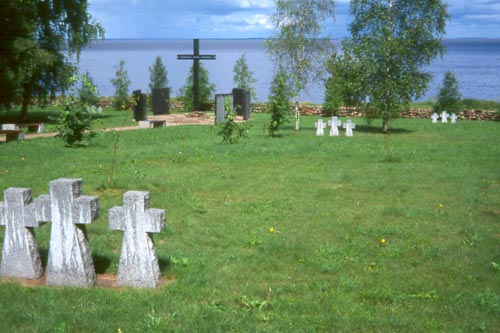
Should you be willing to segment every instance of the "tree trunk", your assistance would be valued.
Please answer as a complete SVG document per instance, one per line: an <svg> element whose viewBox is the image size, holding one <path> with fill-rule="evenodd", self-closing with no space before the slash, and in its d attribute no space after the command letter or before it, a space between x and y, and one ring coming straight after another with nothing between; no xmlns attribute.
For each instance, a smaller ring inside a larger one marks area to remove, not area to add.
<svg viewBox="0 0 500 333"><path fill-rule="evenodd" d="M30 102L30 97L25 95L22 100L22 104L20 118L23 121L27 121L28 119L28 109Z"/></svg>
<svg viewBox="0 0 500 333"><path fill-rule="evenodd" d="M389 130L389 119L385 117L383 117L383 133L387 133Z"/></svg>
<svg viewBox="0 0 500 333"><path fill-rule="evenodd" d="M300 116L299 101L297 97L295 104L295 129L298 130L299 130L300 126Z"/></svg>
<svg viewBox="0 0 500 333"><path fill-rule="evenodd" d="M28 119L28 110L29 106L31 103L31 93L32 93L29 82L25 81L24 83L23 81L23 88L22 103L21 107L20 120L23 121L27 121Z"/></svg>

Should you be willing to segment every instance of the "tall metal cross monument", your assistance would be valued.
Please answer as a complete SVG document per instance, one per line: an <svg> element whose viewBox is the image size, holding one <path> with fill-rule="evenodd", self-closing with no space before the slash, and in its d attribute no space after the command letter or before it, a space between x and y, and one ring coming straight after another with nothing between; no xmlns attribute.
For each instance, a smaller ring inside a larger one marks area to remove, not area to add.
<svg viewBox="0 0 500 333"><path fill-rule="evenodd" d="M200 80L200 63L199 65L200 60L215 60L217 55L201 55L199 51L199 39L193 39L193 55L187 54L181 54L177 55L177 60L193 60L193 101L194 111L198 111L200 104L199 98L200 86L199 82Z"/></svg>

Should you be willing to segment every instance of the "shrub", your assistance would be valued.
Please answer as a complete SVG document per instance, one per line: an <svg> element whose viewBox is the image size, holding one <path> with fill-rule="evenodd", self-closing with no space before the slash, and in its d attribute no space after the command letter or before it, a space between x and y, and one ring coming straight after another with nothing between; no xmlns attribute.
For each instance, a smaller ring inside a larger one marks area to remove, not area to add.
<svg viewBox="0 0 500 333"><path fill-rule="evenodd" d="M246 123L239 123L235 122L236 113L234 109L230 108L230 102L227 98L225 101L225 111L227 111L226 117L224 122L215 125L216 134L222 137L222 142L227 142L231 144L236 143L242 138L248 138L248 132Z"/></svg>
<svg viewBox="0 0 500 333"><path fill-rule="evenodd" d="M129 108L129 87L131 82L128 76L128 72L125 68L125 63L122 59L117 67L115 67L116 71L115 78L111 79L111 83L115 88L115 92L113 102L113 106L115 109L122 110Z"/></svg>
<svg viewBox="0 0 500 333"><path fill-rule="evenodd" d="M233 68L233 83L235 84L236 88L245 89L251 92L251 96L255 101L257 98L256 90L254 86L257 80L253 76L253 72L249 70L245 54L243 54L236 62L235 66Z"/></svg>
<svg viewBox="0 0 500 333"><path fill-rule="evenodd" d="M455 76L451 71L446 71L444 79L442 85L438 94L436 103L434 106L434 110L439 113L443 111L454 112L458 113L463 109L463 105L459 91L458 82Z"/></svg>
<svg viewBox="0 0 500 333"><path fill-rule="evenodd" d="M199 64L199 93L200 109L207 109L209 101L214 93L215 91L215 84L210 83L209 79L208 72L203 66L201 62ZM193 93L194 77L194 73L193 66L191 66L189 78L188 76L185 86L182 87L179 92L179 99L183 102L185 111L201 111L199 110L194 110L193 99L194 95Z"/></svg>
<svg viewBox="0 0 500 333"><path fill-rule="evenodd" d="M58 133L57 136L62 138L65 142L67 147L73 147L86 146L89 141L95 136L95 132L91 129L92 121L91 115L86 110L86 106L78 102L72 97L65 98L60 106L60 111L57 120L58 123L57 128Z"/></svg>
<svg viewBox="0 0 500 333"><path fill-rule="evenodd" d="M288 83L288 76L284 69L281 66L276 73L271 84L271 93L269 97L269 109L271 116L270 121L265 124L265 129L273 138L283 125L287 120L287 114L290 110L290 104L289 100L291 99L292 93Z"/></svg>
<svg viewBox="0 0 500 333"><path fill-rule="evenodd" d="M161 56L157 56L155 62L149 69L150 75L150 79L149 88L151 92L157 88L166 88L168 84L168 73L162 61Z"/></svg>
<svg viewBox="0 0 500 333"><path fill-rule="evenodd" d="M76 91L77 94L82 105L94 106L98 103L99 97L99 91L93 80L90 76L88 70L86 73L80 76L80 87Z"/></svg>
<svg viewBox="0 0 500 333"><path fill-rule="evenodd" d="M345 106L357 107L361 105L365 97L362 88L362 84L359 79L361 75L361 69L360 64L347 54L343 54L332 58L328 63L327 70L330 76L326 82L325 89L325 102L323 106L325 115L332 116L337 115L340 107Z"/></svg>
<svg viewBox="0 0 500 333"><path fill-rule="evenodd" d="M486 110L500 112L500 102L492 101L488 100L484 100L470 99L467 98L462 100L465 109Z"/></svg>

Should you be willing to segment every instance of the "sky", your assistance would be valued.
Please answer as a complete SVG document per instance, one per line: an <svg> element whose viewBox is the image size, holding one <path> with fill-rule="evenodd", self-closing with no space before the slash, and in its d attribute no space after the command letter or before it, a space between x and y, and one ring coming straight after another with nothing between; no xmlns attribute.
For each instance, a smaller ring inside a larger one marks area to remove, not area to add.
<svg viewBox="0 0 500 333"><path fill-rule="evenodd" d="M273 36L274 31L271 22L271 16L274 11L274 0L109 0L88 0L89 6L88 10L92 17L101 22L106 31L106 39L130 38L167 39L215 38L265 38ZM451 16L451 20L447 26L446 38L500 38L500 0L447 0L448 11ZM336 0L335 21L327 23L327 30L332 38L342 38L348 36L348 26L351 19L349 13L349 0Z"/></svg>

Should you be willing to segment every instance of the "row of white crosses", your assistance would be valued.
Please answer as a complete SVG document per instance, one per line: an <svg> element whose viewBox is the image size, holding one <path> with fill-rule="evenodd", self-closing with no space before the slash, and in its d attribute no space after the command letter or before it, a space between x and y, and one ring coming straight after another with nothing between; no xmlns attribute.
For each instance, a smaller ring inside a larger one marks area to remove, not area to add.
<svg viewBox="0 0 500 333"><path fill-rule="evenodd" d="M50 194L39 196L33 201L30 188L10 188L4 191L4 201L0 203L0 225L5 225L5 233L0 271L0 276L31 279L36 279L42 276L43 270L33 228L40 226L40 222L52 221L48 261L46 271L46 285L89 287L96 284L97 280L90 248L83 228L78 226L92 223L99 216L99 207L98 196L82 196L82 179L58 179L50 183ZM165 228L165 211L161 209L150 209L150 192L129 191L124 194L124 207L113 207L109 212L109 225L111 230L124 230L124 235L118 273L118 284L133 287L155 287L160 284L161 276L157 257L150 233L157 233Z"/></svg>
<svg viewBox="0 0 500 333"><path fill-rule="evenodd" d="M345 130L345 136L352 137L353 135L353 129L355 129L355 125L350 118L342 125L342 123L337 117L333 117L330 121L329 119L327 124L323 122L323 119L319 119L315 124L316 130L316 136L324 136L324 129L328 126L332 127L330 129L330 136L339 136L339 132L338 127L342 126Z"/></svg>
<svg viewBox="0 0 500 333"><path fill-rule="evenodd" d="M445 111L443 111L440 116L436 113L433 113L432 117L431 115L432 123L438 123L438 120L441 116L442 123L448 123L448 118L450 118L452 124L455 124L458 118L458 117L454 112L451 116Z"/></svg>

